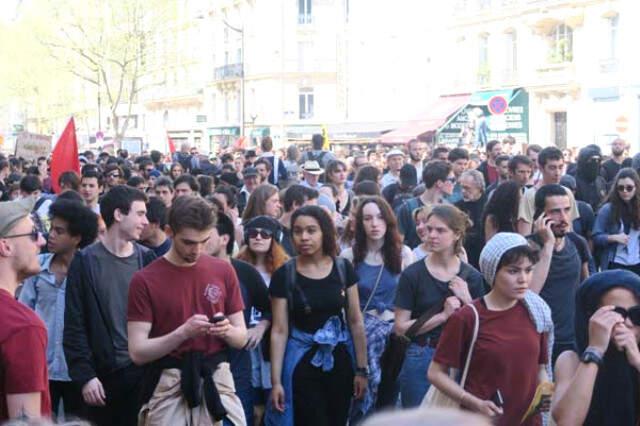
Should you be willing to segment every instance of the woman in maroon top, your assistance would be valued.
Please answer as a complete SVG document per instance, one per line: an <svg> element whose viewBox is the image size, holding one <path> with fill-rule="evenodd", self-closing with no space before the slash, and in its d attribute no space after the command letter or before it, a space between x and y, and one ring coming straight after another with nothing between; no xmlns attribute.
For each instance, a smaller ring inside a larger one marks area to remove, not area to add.
<svg viewBox="0 0 640 426"><path fill-rule="evenodd" d="M547 334L538 332L525 301L534 264L537 260L537 253L530 248L523 237L513 233L498 233L485 247L481 255L480 266L492 289L487 295L472 302L479 314L479 328L477 340L473 350L466 382L463 388L448 375L449 368L463 370L473 334L475 315L470 307L461 308L449 319L443 331L428 373L430 382L448 396L459 402L462 407L496 418L498 425L519 425L534 396L539 382L546 380L545 366L548 361ZM541 425L541 419L537 412L525 421L524 425ZM498 392L503 402L498 404Z"/></svg>

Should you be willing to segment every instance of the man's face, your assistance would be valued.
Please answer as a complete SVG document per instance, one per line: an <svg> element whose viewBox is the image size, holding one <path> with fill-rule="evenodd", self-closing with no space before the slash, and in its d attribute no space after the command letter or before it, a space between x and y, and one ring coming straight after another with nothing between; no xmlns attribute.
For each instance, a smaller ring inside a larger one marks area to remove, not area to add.
<svg viewBox="0 0 640 426"><path fill-rule="evenodd" d="M564 161L561 159L557 160L553 159L549 159L544 166L542 170L543 180L545 184L549 184L553 183L557 184L559 183L564 171Z"/></svg>
<svg viewBox="0 0 640 426"><path fill-rule="evenodd" d="M49 252L57 254L62 253L69 253L76 250L81 240L81 236L73 236L69 233L68 224L65 220L57 217L53 217L51 223L50 231L48 237L47 244L47 248Z"/></svg>
<svg viewBox="0 0 640 426"><path fill-rule="evenodd" d="M620 156L624 154L626 148L626 144L625 140L617 139L612 142L612 148L611 148L613 157L614 156Z"/></svg>
<svg viewBox="0 0 640 426"><path fill-rule="evenodd" d="M455 176L458 177L467 169L468 164L468 160L466 159L457 159L459 160L455 160L452 164L452 169Z"/></svg>
<svg viewBox="0 0 640 426"><path fill-rule="evenodd" d="M437 160L444 161L448 161L448 152L444 151L439 151L437 154L435 159Z"/></svg>
<svg viewBox="0 0 640 426"><path fill-rule="evenodd" d="M468 176L464 176L458 180L461 188L461 190L464 201L476 201L481 197L482 193L481 189L477 185L472 177Z"/></svg>
<svg viewBox="0 0 640 426"><path fill-rule="evenodd" d="M571 204L569 196L551 196L546 198L545 207L545 213L547 217L552 220L551 228L554 234L558 238L560 238L570 231L571 215Z"/></svg>
<svg viewBox="0 0 640 426"><path fill-rule="evenodd" d="M211 229L210 237L205 246L205 253L206 253L214 257L222 257L226 252L226 247L228 240L228 235L221 236L215 227Z"/></svg>
<svg viewBox="0 0 640 426"><path fill-rule="evenodd" d="M12 238L0 238L0 243L2 252L12 259L11 262L12 270L16 272L18 276L18 280L22 281L28 277L38 274L41 270L38 258L40 248L45 245L45 241L42 235L38 233L35 242L31 236L36 229L34 223L29 217L25 217L16 224L9 232L8 236L17 235L23 235L23 236Z"/></svg>
<svg viewBox="0 0 640 426"><path fill-rule="evenodd" d="M525 164L518 164L516 168L514 173L510 173L511 179L517 183L520 187L524 187L529 182L532 172L532 168Z"/></svg>
<svg viewBox="0 0 640 426"><path fill-rule="evenodd" d="M149 241L155 234L155 230L159 229L159 224L149 222L144 228L141 233L140 236L140 241L145 242Z"/></svg>
<svg viewBox="0 0 640 426"><path fill-rule="evenodd" d="M404 163L404 156L400 155L394 155L387 158L387 164L390 170L395 172L399 172L399 171L402 167Z"/></svg>
<svg viewBox="0 0 640 426"><path fill-rule="evenodd" d="M172 249L175 253L185 264L194 264L205 251L206 246L211 237L211 229L202 230L202 231L190 228L184 228L175 233L169 228L169 236L172 237Z"/></svg>
<svg viewBox="0 0 640 426"><path fill-rule="evenodd" d="M509 162L505 160L506 161L500 161L502 162L496 164L499 175L502 180L507 180L509 177L509 171L508 164Z"/></svg>
<svg viewBox="0 0 640 426"><path fill-rule="evenodd" d="M124 214L117 209L116 210L116 218L120 228L125 237L129 241L139 240L142 232L148 224L148 221L146 215L146 206L144 201L133 201L128 214Z"/></svg>
<svg viewBox="0 0 640 426"><path fill-rule="evenodd" d="M175 186L175 196L177 197L185 195L193 195L193 192L191 188L187 182L182 182Z"/></svg>
<svg viewBox="0 0 640 426"><path fill-rule="evenodd" d="M446 196L450 196L453 192L456 180L456 178L452 171L445 181L440 181L436 184L440 187L441 192Z"/></svg>
<svg viewBox="0 0 640 426"><path fill-rule="evenodd" d="M163 186L156 186L155 189L155 193L156 197L162 201L167 208L171 207L173 196L174 195L172 189L167 186L161 185Z"/></svg>
<svg viewBox="0 0 640 426"><path fill-rule="evenodd" d="M409 154L412 161L416 162L421 161L425 158L425 154L427 151L427 143L418 141L420 142L414 142L409 145Z"/></svg>
<svg viewBox="0 0 640 426"><path fill-rule="evenodd" d="M500 143L496 143L492 148L489 154L489 155L493 161L494 160L499 156L502 155L502 144Z"/></svg>
<svg viewBox="0 0 640 426"><path fill-rule="evenodd" d="M319 179L319 175L313 174L308 172L304 172L304 178L307 183L311 186L314 187L317 185Z"/></svg>
<svg viewBox="0 0 640 426"><path fill-rule="evenodd" d="M262 182L266 182L268 179L269 172L265 164L260 163L255 166L256 169L260 178L261 183Z"/></svg>
<svg viewBox="0 0 640 426"><path fill-rule="evenodd" d="M120 184L121 182L122 176L119 170L115 169L116 170L111 170L110 172L106 173L106 183L108 187L112 187Z"/></svg>
<svg viewBox="0 0 640 426"><path fill-rule="evenodd" d="M253 192L254 189L258 186L259 182L258 183L259 177L257 176L254 175L250 176L245 176L243 180L246 188L249 193Z"/></svg>

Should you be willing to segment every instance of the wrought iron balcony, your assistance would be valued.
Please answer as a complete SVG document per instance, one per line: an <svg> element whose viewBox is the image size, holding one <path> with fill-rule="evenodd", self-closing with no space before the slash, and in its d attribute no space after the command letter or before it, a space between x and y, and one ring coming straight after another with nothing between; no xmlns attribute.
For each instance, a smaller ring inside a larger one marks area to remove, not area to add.
<svg viewBox="0 0 640 426"><path fill-rule="evenodd" d="M230 64L220 67L215 68L214 73L214 78L216 81L223 80L238 79L243 77L243 63L236 63L234 64Z"/></svg>

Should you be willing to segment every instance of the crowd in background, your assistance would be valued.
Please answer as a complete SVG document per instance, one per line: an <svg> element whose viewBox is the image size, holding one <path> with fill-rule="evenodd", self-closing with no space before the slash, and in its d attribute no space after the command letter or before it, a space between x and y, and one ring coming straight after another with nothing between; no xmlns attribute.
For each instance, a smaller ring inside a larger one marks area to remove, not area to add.
<svg viewBox="0 0 640 426"><path fill-rule="evenodd" d="M512 138L490 141L478 150L437 146L415 139L391 150L379 145L366 150L325 149L322 135L313 135L309 149L274 150L272 139L265 136L256 149L229 149L207 157L185 143L172 156L155 151L138 155L83 152L80 172L66 171L59 178L60 193L53 194L47 157L31 161L0 155L0 378L0 419L45 416L54 420L85 419L98 425L213 424L319 425L376 424L378 411L443 406L438 397L448 398L452 405L493 419L496 425L542 425L551 415L558 424L636 425L640 419L640 194L640 157L628 157L626 141L616 138L605 152L595 144L577 151L528 144L521 153Z"/></svg>

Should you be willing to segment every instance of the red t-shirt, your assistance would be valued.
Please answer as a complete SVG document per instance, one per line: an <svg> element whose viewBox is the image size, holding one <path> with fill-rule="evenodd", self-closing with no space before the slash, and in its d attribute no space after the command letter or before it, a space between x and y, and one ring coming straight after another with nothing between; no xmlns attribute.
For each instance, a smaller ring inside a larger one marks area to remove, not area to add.
<svg viewBox="0 0 640 426"><path fill-rule="evenodd" d="M202 255L193 266L187 267L176 266L162 257L134 274L130 285L128 303L128 321L151 322L152 326L149 337L153 338L163 336L175 330L195 314L204 314L210 318L217 313L222 313L227 316L242 311L244 307L237 276L231 264L207 255ZM202 336L185 341L179 348L172 352L170 356L179 357L183 352L194 351L202 352L206 355L212 355L226 348L226 344L222 339L212 336Z"/></svg>
<svg viewBox="0 0 640 426"><path fill-rule="evenodd" d="M478 337L473 352L465 387L468 392L483 400L490 400L499 388L504 400L504 413L496 424L505 426L519 424L535 394L540 364L544 364L548 362L547 343L547 335L538 333L523 302L519 302L513 307L504 311L489 311L481 297L473 302L478 311L480 321ZM463 370L473 333L474 317L472 310L468 307L459 310L449 318L444 328L435 353L434 360L442 365ZM539 415L526 420L525 425L541 425L541 420Z"/></svg>
<svg viewBox="0 0 640 426"><path fill-rule="evenodd" d="M18 301L6 291L0 289L0 422L8 419L8 408L6 402L7 395L40 392L41 398L41 416L46 417L51 417L51 404L48 383L48 374L46 353L47 343L47 331L43 322L33 311Z"/></svg>

